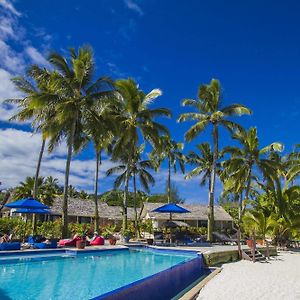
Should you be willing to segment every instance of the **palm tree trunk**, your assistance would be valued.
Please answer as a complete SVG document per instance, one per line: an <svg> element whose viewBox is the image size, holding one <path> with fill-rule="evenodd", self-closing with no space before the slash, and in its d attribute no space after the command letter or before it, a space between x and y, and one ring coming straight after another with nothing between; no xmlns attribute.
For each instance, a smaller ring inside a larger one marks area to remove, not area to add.
<svg viewBox="0 0 300 300"><path fill-rule="evenodd" d="M214 221L214 194L215 190L216 172L216 165L218 157L218 129L217 124L213 124L213 140L214 146L213 161L212 166L211 181L211 185L209 195L208 219L208 230L207 239L210 243L211 242L213 241Z"/></svg>
<svg viewBox="0 0 300 300"><path fill-rule="evenodd" d="M134 204L135 220L135 228L136 234L138 238L140 237L139 228L137 213L137 195L136 180L136 176L135 172L133 176L134 192Z"/></svg>
<svg viewBox="0 0 300 300"><path fill-rule="evenodd" d="M40 168L43 155L46 141L47 140L43 138L42 141L42 143L38 159L38 161L35 176L34 181L33 194L33 198L36 199L38 194L38 183ZM36 216L37 215L33 214L32 225L32 235L34 235L36 227Z"/></svg>
<svg viewBox="0 0 300 300"><path fill-rule="evenodd" d="M241 239L241 226L242 218L244 214L245 210L245 206L243 204L243 200L242 193L241 193L239 201L239 215L237 235L238 250L240 258L242 258ZM251 184L252 169L252 165L251 164L249 168L250 168L248 176L248 180L245 193L245 199L248 200L250 192Z"/></svg>
<svg viewBox="0 0 300 300"><path fill-rule="evenodd" d="M238 203L238 222L237 227L238 225L237 232L237 241L239 257L241 260L242 256L241 239L241 227L242 209L242 203L243 195L241 192L239 198Z"/></svg>
<svg viewBox="0 0 300 300"><path fill-rule="evenodd" d="M99 166L101 163L101 151L97 151L96 149L96 167L95 174L94 191L95 211L95 216L94 231L98 231L99 229L99 219L98 202L98 184L99 170Z"/></svg>
<svg viewBox="0 0 300 300"><path fill-rule="evenodd" d="M76 126L76 122L74 121L72 125L72 126L69 143L68 148L66 164L65 171L64 193L63 197L62 218L62 238L67 238L68 236L68 196L69 180L70 166L71 162L73 145L75 133Z"/></svg>
<svg viewBox="0 0 300 300"><path fill-rule="evenodd" d="M42 159L44 151L46 141L47 140L43 138L41 147L38 160L35 176L34 181L33 194L33 198L36 198L38 193L38 181L40 169Z"/></svg>
<svg viewBox="0 0 300 300"><path fill-rule="evenodd" d="M172 202L171 201L171 166L170 157L168 157L168 176L167 191L168 203Z"/></svg>
<svg viewBox="0 0 300 300"><path fill-rule="evenodd" d="M128 167L127 165L127 169L125 177L125 187L124 191L123 206L123 224L122 228L123 230L127 230L127 204L128 190L129 180Z"/></svg>

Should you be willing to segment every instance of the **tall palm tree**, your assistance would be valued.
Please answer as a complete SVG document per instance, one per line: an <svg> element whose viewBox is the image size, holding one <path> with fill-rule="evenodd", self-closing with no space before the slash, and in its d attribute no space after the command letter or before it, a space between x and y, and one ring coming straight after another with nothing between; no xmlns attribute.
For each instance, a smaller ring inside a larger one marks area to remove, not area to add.
<svg viewBox="0 0 300 300"><path fill-rule="evenodd" d="M168 162L168 168L167 191L167 195L168 203L172 202L171 201L171 169L173 168L175 174L177 170L177 164L179 164L180 169L183 174L185 171L185 157L181 151L185 148L183 143L178 143L170 138L167 134L166 136L161 136L159 141L159 145L156 147L154 149L150 155L153 160L155 160L159 166L166 158Z"/></svg>
<svg viewBox="0 0 300 300"><path fill-rule="evenodd" d="M98 231L100 226L99 221L98 198L99 176L99 168L102 162L102 152L104 151L108 152L109 149L116 133L116 129L112 118L110 114L111 106L107 103L103 104L98 107L98 109L88 114L87 119L86 130L88 135L90 139L94 145L96 160L95 176L94 183L94 200L95 204L94 221L94 230Z"/></svg>
<svg viewBox="0 0 300 300"><path fill-rule="evenodd" d="M208 143L201 143L203 144L198 144L196 147L199 152L199 154L193 151L190 151L187 157L187 163L191 164L191 165L196 167L190 171L185 177L185 179L192 179L193 177L200 176L200 185L203 186L208 182L208 192L210 192L211 188L211 177L213 165L213 153L211 150L210 144ZM217 173L220 173L220 165L221 164L217 163Z"/></svg>
<svg viewBox="0 0 300 300"><path fill-rule="evenodd" d="M195 112L185 113L180 116L178 120L179 122L183 122L189 120L197 122L185 133L185 138L188 142L194 139L210 125L212 125L213 147L213 164L211 176L211 187L209 195L208 226L208 240L212 242L213 236L212 234L214 225L214 199L216 176L216 167L219 151L218 147L219 141L219 126L223 127L231 132L237 128L241 128L240 125L232 121L228 120L229 117L238 115L251 114L251 110L245 106L240 104L233 104L223 108L221 104L222 96L221 86L218 80L212 78L210 84L205 84L200 86L198 92L198 99L187 99L183 100L183 106L189 106L197 110Z"/></svg>
<svg viewBox="0 0 300 300"><path fill-rule="evenodd" d="M119 80L115 82L115 87L117 91L119 100L118 107L116 107L114 116L119 132L113 149L112 156L116 161L121 156L125 149L130 153L127 164L128 167L132 165L132 158L135 153L141 138L149 142L153 147L159 145L159 137L161 133L168 134L168 131L166 127L155 121L155 117L166 116L170 116L170 111L165 108L156 108L152 109L148 106L163 93L158 89L153 89L150 93L146 94L142 91L133 79L130 78L126 80ZM127 208L128 186L129 178L126 172L123 209L123 230L127 229Z"/></svg>
<svg viewBox="0 0 300 300"><path fill-rule="evenodd" d="M44 125L53 114L53 107L51 104L51 97L47 96L47 91L50 75L48 71L39 67L37 65L33 65L27 69L26 76L20 76L12 78L12 81L18 91L25 95L23 98L5 100L8 103L12 103L16 104L18 108L18 112L10 118L10 121L16 120L20 122L24 122L32 119L31 125L36 132L41 131L42 133L42 142L39 154L34 180L33 195L32 193L33 198L36 198L38 193L38 181L42 159L48 134L44 127ZM37 99L39 99L42 98L49 104L42 106L37 105Z"/></svg>
<svg viewBox="0 0 300 300"><path fill-rule="evenodd" d="M69 60L57 53L53 53L48 57L49 62L56 70L51 73L49 93L55 105L55 113L51 121L46 127L50 134L49 144L51 149L63 139L66 139L68 149L66 162L64 186L62 224L63 222L62 233L63 238L68 236L68 195L70 167L72 154L78 152L88 141L84 128L86 117L99 103L103 99L111 95L110 81L105 77L100 77L94 81L94 62L92 50L89 46L80 47L77 52L71 47ZM46 103L40 100L39 105L46 105Z"/></svg>
<svg viewBox="0 0 300 300"><path fill-rule="evenodd" d="M114 184L114 188L118 189L121 185L123 183L128 192L128 188L130 179L133 179L134 202L135 220L135 229L137 234L139 234L138 220L137 213L137 186L136 182L137 176L139 180L141 185L146 192L150 193L149 184L154 185L155 181L154 177L146 170L149 169L154 170L153 160L142 160L141 156L144 150L144 145L139 146L133 156L130 160L132 162L128 165L129 158L129 154L131 157L131 152L125 151L122 156L119 160L122 164L111 168L106 172L107 176L115 174L119 174L115 180Z"/></svg>
<svg viewBox="0 0 300 300"><path fill-rule="evenodd" d="M224 190L232 192L239 196L239 211L238 238L240 241L240 228L243 215L247 204L249 204L253 181L257 181L257 174L255 174L255 170L257 170L264 176L262 177L272 179L280 165L273 160L268 159L267 154L273 151L282 151L283 145L277 142L271 144L261 149L259 147L259 140L257 135L257 131L255 127L251 127L248 131L239 128L231 137L240 143L241 147L225 147L222 153L230 153L231 157L223 163L224 171L221 177L224 183ZM240 243L238 243L240 252L241 252Z"/></svg>

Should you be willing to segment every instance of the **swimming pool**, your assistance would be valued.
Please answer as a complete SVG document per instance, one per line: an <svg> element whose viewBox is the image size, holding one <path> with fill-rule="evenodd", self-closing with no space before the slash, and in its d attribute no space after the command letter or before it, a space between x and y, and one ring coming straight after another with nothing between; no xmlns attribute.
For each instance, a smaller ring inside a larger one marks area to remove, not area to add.
<svg viewBox="0 0 300 300"><path fill-rule="evenodd" d="M72 251L55 252L51 254L40 252L34 255L10 256L0 258L0 299L37 299L62 299L66 300L73 299L125 299L128 295L129 299L147 299L147 289L156 288L165 280L170 280L169 276L174 276L173 293L160 291L161 299L174 296L185 287L176 285L188 285L184 277L191 277L189 281L199 274L184 274L187 270L178 268L186 268L190 265L198 272L203 260L194 252L168 251L156 251L149 249L123 249L121 250L80 252ZM139 292L136 287L140 284L145 295L134 298ZM117 297L118 293L124 295ZM174 272L178 273L178 277Z"/></svg>

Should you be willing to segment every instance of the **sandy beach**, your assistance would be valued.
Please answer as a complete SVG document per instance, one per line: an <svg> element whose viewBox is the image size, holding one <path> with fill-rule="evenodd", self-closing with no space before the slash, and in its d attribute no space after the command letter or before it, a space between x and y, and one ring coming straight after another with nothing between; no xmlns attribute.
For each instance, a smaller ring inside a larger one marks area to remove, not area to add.
<svg viewBox="0 0 300 300"><path fill-rule="evenodd" d="M282 252L276 257L272 258L267 262L261 262L253 263L245 260L233 263L225 264L222 266L223 270L217 275L203 288L196 300L208 300L221 299L225 300L246 299L261 299L300 300L300 252Z"/></svg>

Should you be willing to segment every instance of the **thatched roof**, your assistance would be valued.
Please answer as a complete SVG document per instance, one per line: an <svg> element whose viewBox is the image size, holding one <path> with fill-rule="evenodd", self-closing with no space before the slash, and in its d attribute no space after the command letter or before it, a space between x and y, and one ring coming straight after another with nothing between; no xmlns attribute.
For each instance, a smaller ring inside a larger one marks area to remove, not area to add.
<svg viewBox="0 0 300 300"><path fill-rule="evenodd" d="M68 198L68 216L90 217L94 217L94 213L95 205L93 200L88 199L72 198ZM105 218L109 219L122 220L122 208L119 206L109 206L107 203L99 201L98 204L98 209L100 218ZM52 214L57 215L62 215L62 209L63 197L57 197L54 201L53 205L51 206L51 210ZM134 208L128 208L127 211L128 215L128 219L134 219ZM139 215L139 209L138 212Z"/></svg>
<svg viewBox="0 0 300 300"><path fill-rule="evenodd" d="M176 220L204 220L204 221L208 220L207 206L198 204L193 204L189 205L185 204L178 204L186 209L190 211L190 213L176 214L172 214L172 219ZM168 219L169 215L166 213L161 213L151 212L155 209L166 204L167 203L144 203L144 205L141 214L142 218L146 217L154 218L158 220L163 220ZM214 216L216 221L233 221L232 217L220 206L214 206Z"/></svg>

